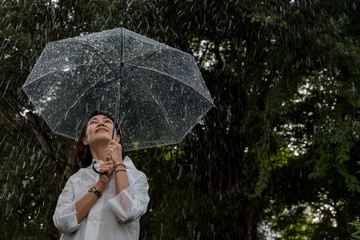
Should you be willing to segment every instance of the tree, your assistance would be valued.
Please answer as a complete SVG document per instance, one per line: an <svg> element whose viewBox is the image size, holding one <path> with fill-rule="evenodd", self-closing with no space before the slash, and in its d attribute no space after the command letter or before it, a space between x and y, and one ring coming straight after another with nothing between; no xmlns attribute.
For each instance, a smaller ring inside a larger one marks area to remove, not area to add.
<svg viewBox="0 0 360 240"><path fill-rule="evenodd" d="M148 213L142 218L142 237L193 239L263 239L267 233L260 228L265 225L275 231L280 238L345 239L355 230L347 224L359 216L358 199L360 187L357 175L359 146L359 38L360 26L357 20L359 5L358 1L205 1L169 1L163 0L105 1L87 2L60 1L2 1L0 9L1 16L5 16L0 24L0 78L1 120L0 146L2 154L1 181L3 187L0 201L5 208L0 211L5 223L0 230L9 238L24 238L35 235L39 238L57 237L58 233L52 224L51 218L58 194L68 176L78 168L73 153L73 142L52 134L20 89L47 42L121 26L155 39L195 55L216 105L182 142L175 147L154 148L129 154L149 177L151 200ZM25 118L25 109L30 110Z"/></svg>

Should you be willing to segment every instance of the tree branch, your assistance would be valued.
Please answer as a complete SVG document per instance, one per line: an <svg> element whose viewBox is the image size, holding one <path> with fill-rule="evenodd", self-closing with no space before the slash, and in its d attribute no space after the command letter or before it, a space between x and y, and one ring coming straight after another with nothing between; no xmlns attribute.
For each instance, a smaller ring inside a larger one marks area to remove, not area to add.
<svg viewBox="0 0 360 240"><path fill-rule="evenodd" d="M27 112L26 115L27 119L29 124L33 130L35 135L42 147L44 151L50 158L55 159L55 157L53 149L50 143L49 144L49 140L45 134L41 132L41 128L37 120L35 115L31 112Z"/></svg>

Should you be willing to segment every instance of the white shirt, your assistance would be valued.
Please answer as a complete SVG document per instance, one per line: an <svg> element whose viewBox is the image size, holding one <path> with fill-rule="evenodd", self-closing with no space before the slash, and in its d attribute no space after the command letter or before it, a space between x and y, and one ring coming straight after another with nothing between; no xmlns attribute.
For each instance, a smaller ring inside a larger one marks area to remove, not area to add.
<svg viewBox="0 0 360 240"><path fill-rule="evenodd" d="M60 239L84 239L88 240L95 239L139 239L140 226L139 222L140 216L146 212L147 206L150 199L148 195L148 185L146 175L142 172L136 169L130 158L125 157L124 162L126 167L129 186L116 195L115 175L114 175L106 188L102 193L102 196L98 199L91 209L87 217L79 224L77 223L75 202L82 198L88 191L90 187L95 185L100 176L90 166L86 168L82 168L72 176L68 180L65 187L59 197L53 219L55 226L63 233ZM95 166L98 170L101 162L97 160Z"/></svg>

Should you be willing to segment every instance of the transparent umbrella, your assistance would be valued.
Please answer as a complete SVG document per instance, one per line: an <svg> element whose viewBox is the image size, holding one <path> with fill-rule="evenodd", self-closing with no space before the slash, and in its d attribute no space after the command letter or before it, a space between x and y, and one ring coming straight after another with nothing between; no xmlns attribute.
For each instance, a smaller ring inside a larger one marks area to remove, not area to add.
<svg viewBox="0 0 360 240"><path fill-rule="evenodd" d="M48 43L30 74L23 87L25 92L43 118L54 132L77 140L81 126L91 111L96 110L107 112L113 115L121 133L124 151L129 151L163 145L174 144L182 140L186 135L207 112L213 105L213 101L206 86L193 56L123 28L119 28Z"/></svg>

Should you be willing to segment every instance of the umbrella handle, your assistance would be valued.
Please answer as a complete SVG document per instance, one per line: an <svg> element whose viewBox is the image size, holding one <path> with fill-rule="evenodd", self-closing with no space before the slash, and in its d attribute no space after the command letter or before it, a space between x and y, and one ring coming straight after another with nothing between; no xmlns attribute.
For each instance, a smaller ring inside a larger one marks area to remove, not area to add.
<svg viewBox="0 0 360 240"><path fill-rule="evenodd" d="M105 171L101 172L96 169L94 165L95 164L95 160L92 165L93 170L97 173L101 175L104 175L108 173Z"/></svg>

